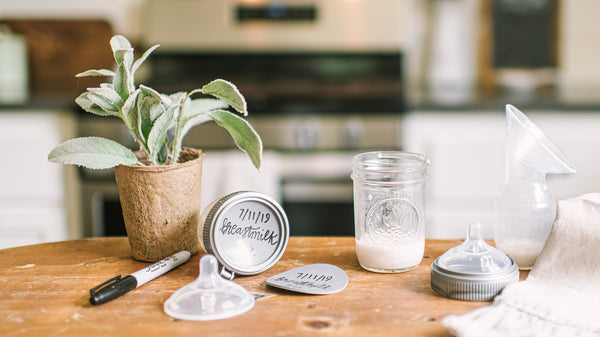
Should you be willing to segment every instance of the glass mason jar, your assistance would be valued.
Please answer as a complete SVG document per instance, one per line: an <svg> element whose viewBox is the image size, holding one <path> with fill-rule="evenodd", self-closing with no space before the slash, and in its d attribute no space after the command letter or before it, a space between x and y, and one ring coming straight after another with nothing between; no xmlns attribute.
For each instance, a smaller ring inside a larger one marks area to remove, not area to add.
<svg viewBox="0 0 600 337"><path fill-rule="evenodd" d="M403 272L417 268L423 257L425 242L425 185L427 178L428 158L422 154L396 151L373 151L355 155L353 159L353 173L356 253L362 267L372 272L391 273Z"/></svg>

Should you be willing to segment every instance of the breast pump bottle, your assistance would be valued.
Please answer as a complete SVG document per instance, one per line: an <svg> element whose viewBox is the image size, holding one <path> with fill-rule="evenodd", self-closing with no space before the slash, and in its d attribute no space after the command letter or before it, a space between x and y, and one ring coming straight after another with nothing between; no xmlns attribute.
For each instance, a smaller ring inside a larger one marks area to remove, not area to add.
<svg viewBox="0 0 600 337"><path fill-rule="evenodd" d="M506 105L506 118L505 179L494 205L494 234L497 247L512 258L518 265L520 269L531 269L543 247L549 234L556 215L556 204L546 183L545 176L549 173L573 173L577 170L557 145L551 140L532 122L520 111L512 105Z"/></svg>

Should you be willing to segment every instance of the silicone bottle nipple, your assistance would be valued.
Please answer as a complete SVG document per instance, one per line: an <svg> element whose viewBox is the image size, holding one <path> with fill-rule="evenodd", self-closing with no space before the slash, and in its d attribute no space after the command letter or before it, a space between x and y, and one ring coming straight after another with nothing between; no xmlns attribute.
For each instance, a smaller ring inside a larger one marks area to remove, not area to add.
<svg viewBox="0 0 600 337"><path fill-rule="evenodd" d="M513 263L510 258L499 250L484 241L481 229L481 225L477 222L473 222L469 226L466 240L461 244L449 250L441 256L438 262L439 266L451 271L463 273L488 273L500 271L511 266Z"/></svg>
<svg viewBox="0 0 600 337"><path fill-rule="evenodd" d="M164 310L168 315L178 319L203 321L227 318L239 315L251 309L254 305L254 297L242 287L234 282L225 279L218 274L218 263L216 259L213 255L207 254L201 258L199 263L200 269L199 277L191 283L177 290L164 304Z"/></svg>
<svg viewBox="0 0 600 337"><path fill-rule="evenodd" d="M518 282L519 274L517 265L501 251L486 243L483 239L480 223L474 222L469 225L467 239L459 245L450 249L433 262L431 272L431 287L438 294L445 297L463 300L478 301L488 301L494 298L506 285Z"/></svg>

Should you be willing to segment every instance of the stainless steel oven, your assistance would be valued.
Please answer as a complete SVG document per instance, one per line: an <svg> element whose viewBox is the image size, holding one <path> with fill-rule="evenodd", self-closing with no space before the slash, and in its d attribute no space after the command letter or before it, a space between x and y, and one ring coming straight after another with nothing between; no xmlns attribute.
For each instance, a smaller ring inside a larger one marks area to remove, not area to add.
<svg viewBox="0 0 600 337"><path fill-rule="evenodd" d="M287 0L283 1L211 0L150 0L147 4L142 45L146 47L157 43L161 45L147 61L145 82L162 92L173 92L197 88L215 78L224 78L236 84L248 101L249 119L262 137L265 150L277 158L277 196L289 216L292 235L352 235L354 230L352 201L351 162L352 154L370 149L399 149L400 114L405 111L401 20L404 2L395 0ZM91 225L88 235L107 235L117 221L106 212L119 212L113 180L109 173L100 178L96 172L86 172L83 176L87 204L97 205L89 208L89 212L103 215L89 215L87 221L106 222ZM230 138L216 126L202 126L191 130L186 139L186 145L201 148L209 152L233 148ZM88 116L81 116L80 135L98 135L99 130L120 142L128 139L116 121L108 121ZM100 179L112 187L100 186Z"/></svg>

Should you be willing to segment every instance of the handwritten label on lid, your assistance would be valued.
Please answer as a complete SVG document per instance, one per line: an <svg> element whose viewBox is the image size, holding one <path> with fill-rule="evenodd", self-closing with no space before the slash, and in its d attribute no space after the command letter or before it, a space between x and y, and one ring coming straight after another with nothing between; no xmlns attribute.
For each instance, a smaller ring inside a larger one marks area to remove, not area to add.
<svg viewBox="0 0 600 337"><path fill-rule="evenodd" d="M203 247L207 252L213 254L226 271L222 271L221 275L228 278L233 278L234 274L249 275L254 275L266 270L275 264L283 254L289 237L289 225L286 214L278 203L268 196L255 192L242 191L229 194L208 207L202 217L199 228L200 239Z"/></svg>
<svg viewBox="0 0 600 337"><path fill-rule="evenodd" d="M348 278L346 273L339 267L329 264L311 264L289 270L271 277L265 282L271 286L286 290L307 294L321 295L332 294L342 291L348 285Z"/></svg>

